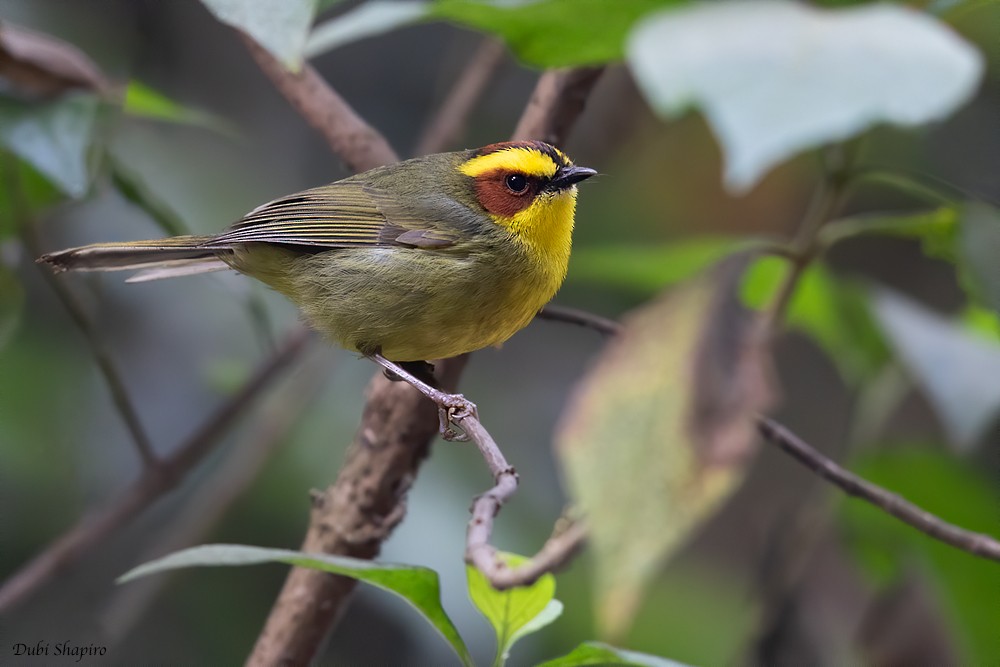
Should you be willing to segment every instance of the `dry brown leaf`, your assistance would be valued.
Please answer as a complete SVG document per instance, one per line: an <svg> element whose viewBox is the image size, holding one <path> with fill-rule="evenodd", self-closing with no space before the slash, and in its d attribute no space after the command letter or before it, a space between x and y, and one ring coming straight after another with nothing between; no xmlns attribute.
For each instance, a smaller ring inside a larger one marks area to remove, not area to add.
<svg viewBox="0 0 1000 667"><path fill-rule="evenodd" d="M630 626L646 585L664 563L715 510L740 482L755 441L754 416L772 402L768 368L755 320L738 301L736 286L746 260L730 261L709 274L675 290L627 316L621 334L612 340L574 393L559 426L555 444L569 492L587 516L595 562L597 624L603 637L618 640Z"/></svg>
<svg viewBox="0 0 1000 667"><path fill-rule="evenodd" d="M21 96L32 99L51 98L69 90L82 89L103 93L110 89L110 83L92 60L76 47L58 38L4 22L0 24L0 79L6 80L8 87Z"/></svg>

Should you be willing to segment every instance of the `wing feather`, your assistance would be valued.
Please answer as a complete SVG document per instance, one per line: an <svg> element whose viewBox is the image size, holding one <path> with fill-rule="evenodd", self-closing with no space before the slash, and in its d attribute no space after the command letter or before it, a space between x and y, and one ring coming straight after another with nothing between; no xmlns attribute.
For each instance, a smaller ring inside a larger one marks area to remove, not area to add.
<svg viewBox="0 0 1000 667"><path fill-rule="evenodd" d="M403 213L399 205L385 193L360 181L348 179L279 199L256 208L206 245L211 246L258 242L297 246L340 248L364 246L395 245L441 248L454 244L458 238L439 228L415 215ZM412 241L422 236L433 240L433 244L421 245Z"/></svg>

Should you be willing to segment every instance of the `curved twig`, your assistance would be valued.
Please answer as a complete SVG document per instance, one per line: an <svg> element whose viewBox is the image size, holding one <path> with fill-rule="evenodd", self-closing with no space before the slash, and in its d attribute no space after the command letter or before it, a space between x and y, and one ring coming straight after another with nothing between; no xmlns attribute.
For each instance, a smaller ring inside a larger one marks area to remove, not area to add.
<svg viewBox="0 0 1000 667"><path fill-rule="evenodd" d="M4 582L0 590L0 612L7 611L48 581L64 568L76 561L159 498L177 486L187 472L202 460L212 449L219 439L274 380L299 357L310 337L308 330L298 329L289 336L273 355L259 366L251 378L210 416L191 437L155 467L149 468L125 490L99 510L84 517Z"/></svg>

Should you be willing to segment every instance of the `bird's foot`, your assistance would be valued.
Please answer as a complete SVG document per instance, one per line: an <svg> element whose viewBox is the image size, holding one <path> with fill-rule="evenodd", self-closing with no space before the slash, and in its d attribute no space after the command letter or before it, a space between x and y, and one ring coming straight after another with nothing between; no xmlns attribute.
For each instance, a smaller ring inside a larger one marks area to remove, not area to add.
<svg viewBox="0 0 1000 667"><path fill-rule="evenodd" d="M467 441L471 438L465 430L457 431L452 426L461 427L460 422L466 418L471 417L478 420L478 407L461 394L448 394L441 391L439 396L431 398L438 404L439 414L440 433L445 440L463 442Z"/></svg>
<svg viewBox="0 0 1000 667"><path fill-rule="evenodd" d="M460 422L469 417L478 418L477 406L460 394L450 394L439 389L433 376L433 366L426 362L408 362L398 363L388 360L378 352L366 355L383 367L384 375L391 381L405 381L423 394L438 406L440 432L443 438L450 441L469 441L469 434L463 430L457 430L453 427L461 428Z"/></svg>

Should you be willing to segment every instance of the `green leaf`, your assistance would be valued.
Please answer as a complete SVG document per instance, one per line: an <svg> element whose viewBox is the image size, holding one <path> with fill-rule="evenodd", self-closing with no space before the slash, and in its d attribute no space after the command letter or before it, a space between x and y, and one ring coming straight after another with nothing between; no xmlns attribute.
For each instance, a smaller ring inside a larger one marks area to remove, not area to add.
<svg viewBox="0 0 1000 667"><path fill-rule="evenodd" d="M10 158L11 165L7 168L16 170L15 181L20 189L19 196L23 197L25 203L32 214L61 200L64 195L49 180L28 163L20 159ZM21 204L11 200L12 193L10 187L0 187L0 240L15 236L18 232L17 226L19 216L24 213L17 210ZM0 159L7 157L0 154Z"/></svg>
<svg viewBox="0 0 1000 667"><path fill-rule="evenodd" d="M935 608L948 622L950 634L965 652L957 664L980 665L992 664L1000 654L1000 611L995 597L985 592L1000 590L1000 569L995 562L976 557L934 539L900 522L879 509L862 502L845 501L841 513L847 542L863 567L877 583L886 586L915 566L931 581L930 591L940 599ZM859 475L904 497L926 510L962 528L998 536L997 509L1000 505L1000 490L978 463L958 459L944 451L916 445L903 445L888 448L860 459L851 466Z"/></svg>
<svg viewBox="0 0 1000 667"><path fill-rule="evenodd" d="M954 261L959 230L959 212L955 207L945 206L931 211L895 215L891 214L880 214L864 215L834 221L823 227L819 235L819 241L822 246L829 247L840 241L862 235L882 235L921 240L923 251L927 256Z"/></svg>
<svg viewBox="0 0 1000 667"><path fill-rule="evenodd" d="M0 263L0 350L4 347L12 338L20 322L25 303L25 296L23 288L15 274Z"/></svg>
<svg viewBox="0 0 1000 667"><path fill-rule="evenodd" d="M876 291L873 301L875 313L888 339L914 378L921 386L940 419L950 442L961 451L966 451L982 437L1000 410L1000 345L967 331L961 326L924 308L911 300L888 290Z"/></svg>
<svg viewBox="0 0 1000 667"><path fill-rule="evenodd" d="M902 5L882 3L835 10L817 8L801 3L772 0L750 3L733 0L725 2L697 3L657 13L643 20L629 37L628 59L641 89L659 114L672 118L693 105L701 108L721 143L725 156L725 184L733 192L744 192L754 185L770 168L806 149L847 139L881 122L910 126L945 118L974 94L985 68L980 53L937 19Z"/></svg>
<svg viewBox="0 0 1000 667"><path fill-rule="evenodd" d="M568 654L542 663L537 667L572 667L592 665L607 666L638 667L688 667L680 663L660 657L642 653L620 649L600 642L591 641L581 644Z"/></svg>
<svg viewBox="0 0 1000 667"><path fill-rule="evenodd" d="M281 563L323 571L356 579L398 595L419 611L450 644L464 665L473 665L470 653L440 603L440 587L437 573L424 567L378 563L345 557L319 554L309 554L288 550L222 544L201 546L183 550L139 566L119 578L119 584L147 575L174 569L198 566L237 566L267 563Z"/></svg>
<svg viewBox="0 0 1000 667"><path fill-rule="evenodd" d="M889 352L882 335L872 317L867 296L859 285L835 277L820 263L814 262L802 274L786 311L786 321L792 327L810 336L828 355L837 366L846 383L857 385L873 377L889 359ZM775 257L764 257L755 262L744 278L742 293L745 304L755 308L763 308L771 302L789 267L787 260Z"/></svg>
<svg viewBox="0 0 1000 667"><path fill-rule="evenodd" d="M969 305L963 311L961 315L961 321L964 327L969 331L977 334L994 341L1000 343L1000 315L993 311L973 305Z"/></svg>
<svg viewBox="0 0 1000 667"><path fill-rule="evenodd" d="M522 61L537 67L554 67L598 64L622 59L625 35L640 17L658 8L678 4L684 0L617 0L612 3L605 0L437 0L430 2L403 0L373 0L318 26L310 36L306 49L308 58L354 41L378 35L403 26L422 21L441 20L499 36Z"/></svg>
<svg viewBox="0 0 1000 667"><path fill-rule="evenodd" d="M28 103L0 97L0 143L34 167L57 187L69 196L82 197L89 189L88 149L90 145L98 106L97 98L88 94L76 94L62 97L52 102Z"/></svg>
<svg viewBox="0 0 1000 667"><path fill-rule="evenodd" d="M609 342L593 369L580 381L560 421L555 440L556 451L570 495L586 514L594 557L597 622L603 637L621 636L630 625L649 582L662 565L715 510L741 480L755 437L754 416L769 405L771 393L756 323L739 304L734 289L744 266L732 259L725 269L686 284L625 317L622 333Z"/></svg>
<svg viewBox="0 0 1000 667"><path fill-rule="evenodd" d="M537 631L554 621L562 613L562 604L554 600L555 580L554 575L546 574L533 584L498 592L480 571L468 564L466 570L469 596L476 607L490 623L496 633L497 647L494 665L504 664L514 643L522 637ZM516 567L529 559L513 554L505 553L500 555L510 567Z"/></svg>
<svg viewBox="0 0 1000 667"><path fill-rule="evenodd" d="M135 117L201 127L232 137L237 136L237 132L227 120L213 114L184 106L172 100L161 93L137 81L130 81L126 89L123 108L126 114Z"/></svg>
<svg viewBox="0 0 1000 667"><path fill-rule="evenodd" d="M533 2L458 0L438 0L431 7L431 16L500 36L522 61L538 67L557 67L599 64L623 58L625 36L639 18L657 8L679 4L679 0L560 0L537 0Z"/></svg>
<svg viewBox="0 0 1000 667"><path fill-rule="evenodd" d="M973 297L1000 314L1000 211L986 203L970 202L961 209L961 224L959 228L958 249L963 284Z"/></svg>
<svg viewBox="0 0 1000 667"><path fill-rule="evenodd" d="M372 0L325 22L315 28L309 36L304 51L306 58L310 58L352 42L379 35L409 24L417 22L428 17L430 12L430 6L426 3L409 0Z"/></svg>
<svg viewBox="0 0 1000 667"><path fill-rule="evenodd" d="M698 237L662 245L607 245L584 247L575 249L572 257L568 279L572 281L593 283L635 290L642 294L653 294L670 285L675 284L693 276L724 257L750 244L746 240L733 237Z"/></svg>
<svg viewBox="0 0 1000 667"><path fill-rule="evenodd" d="M296 71L301 67L304 46L316 9L316 0L202 0L202 2L218 20L247 34L278 59L289 70Z"/></svg>

